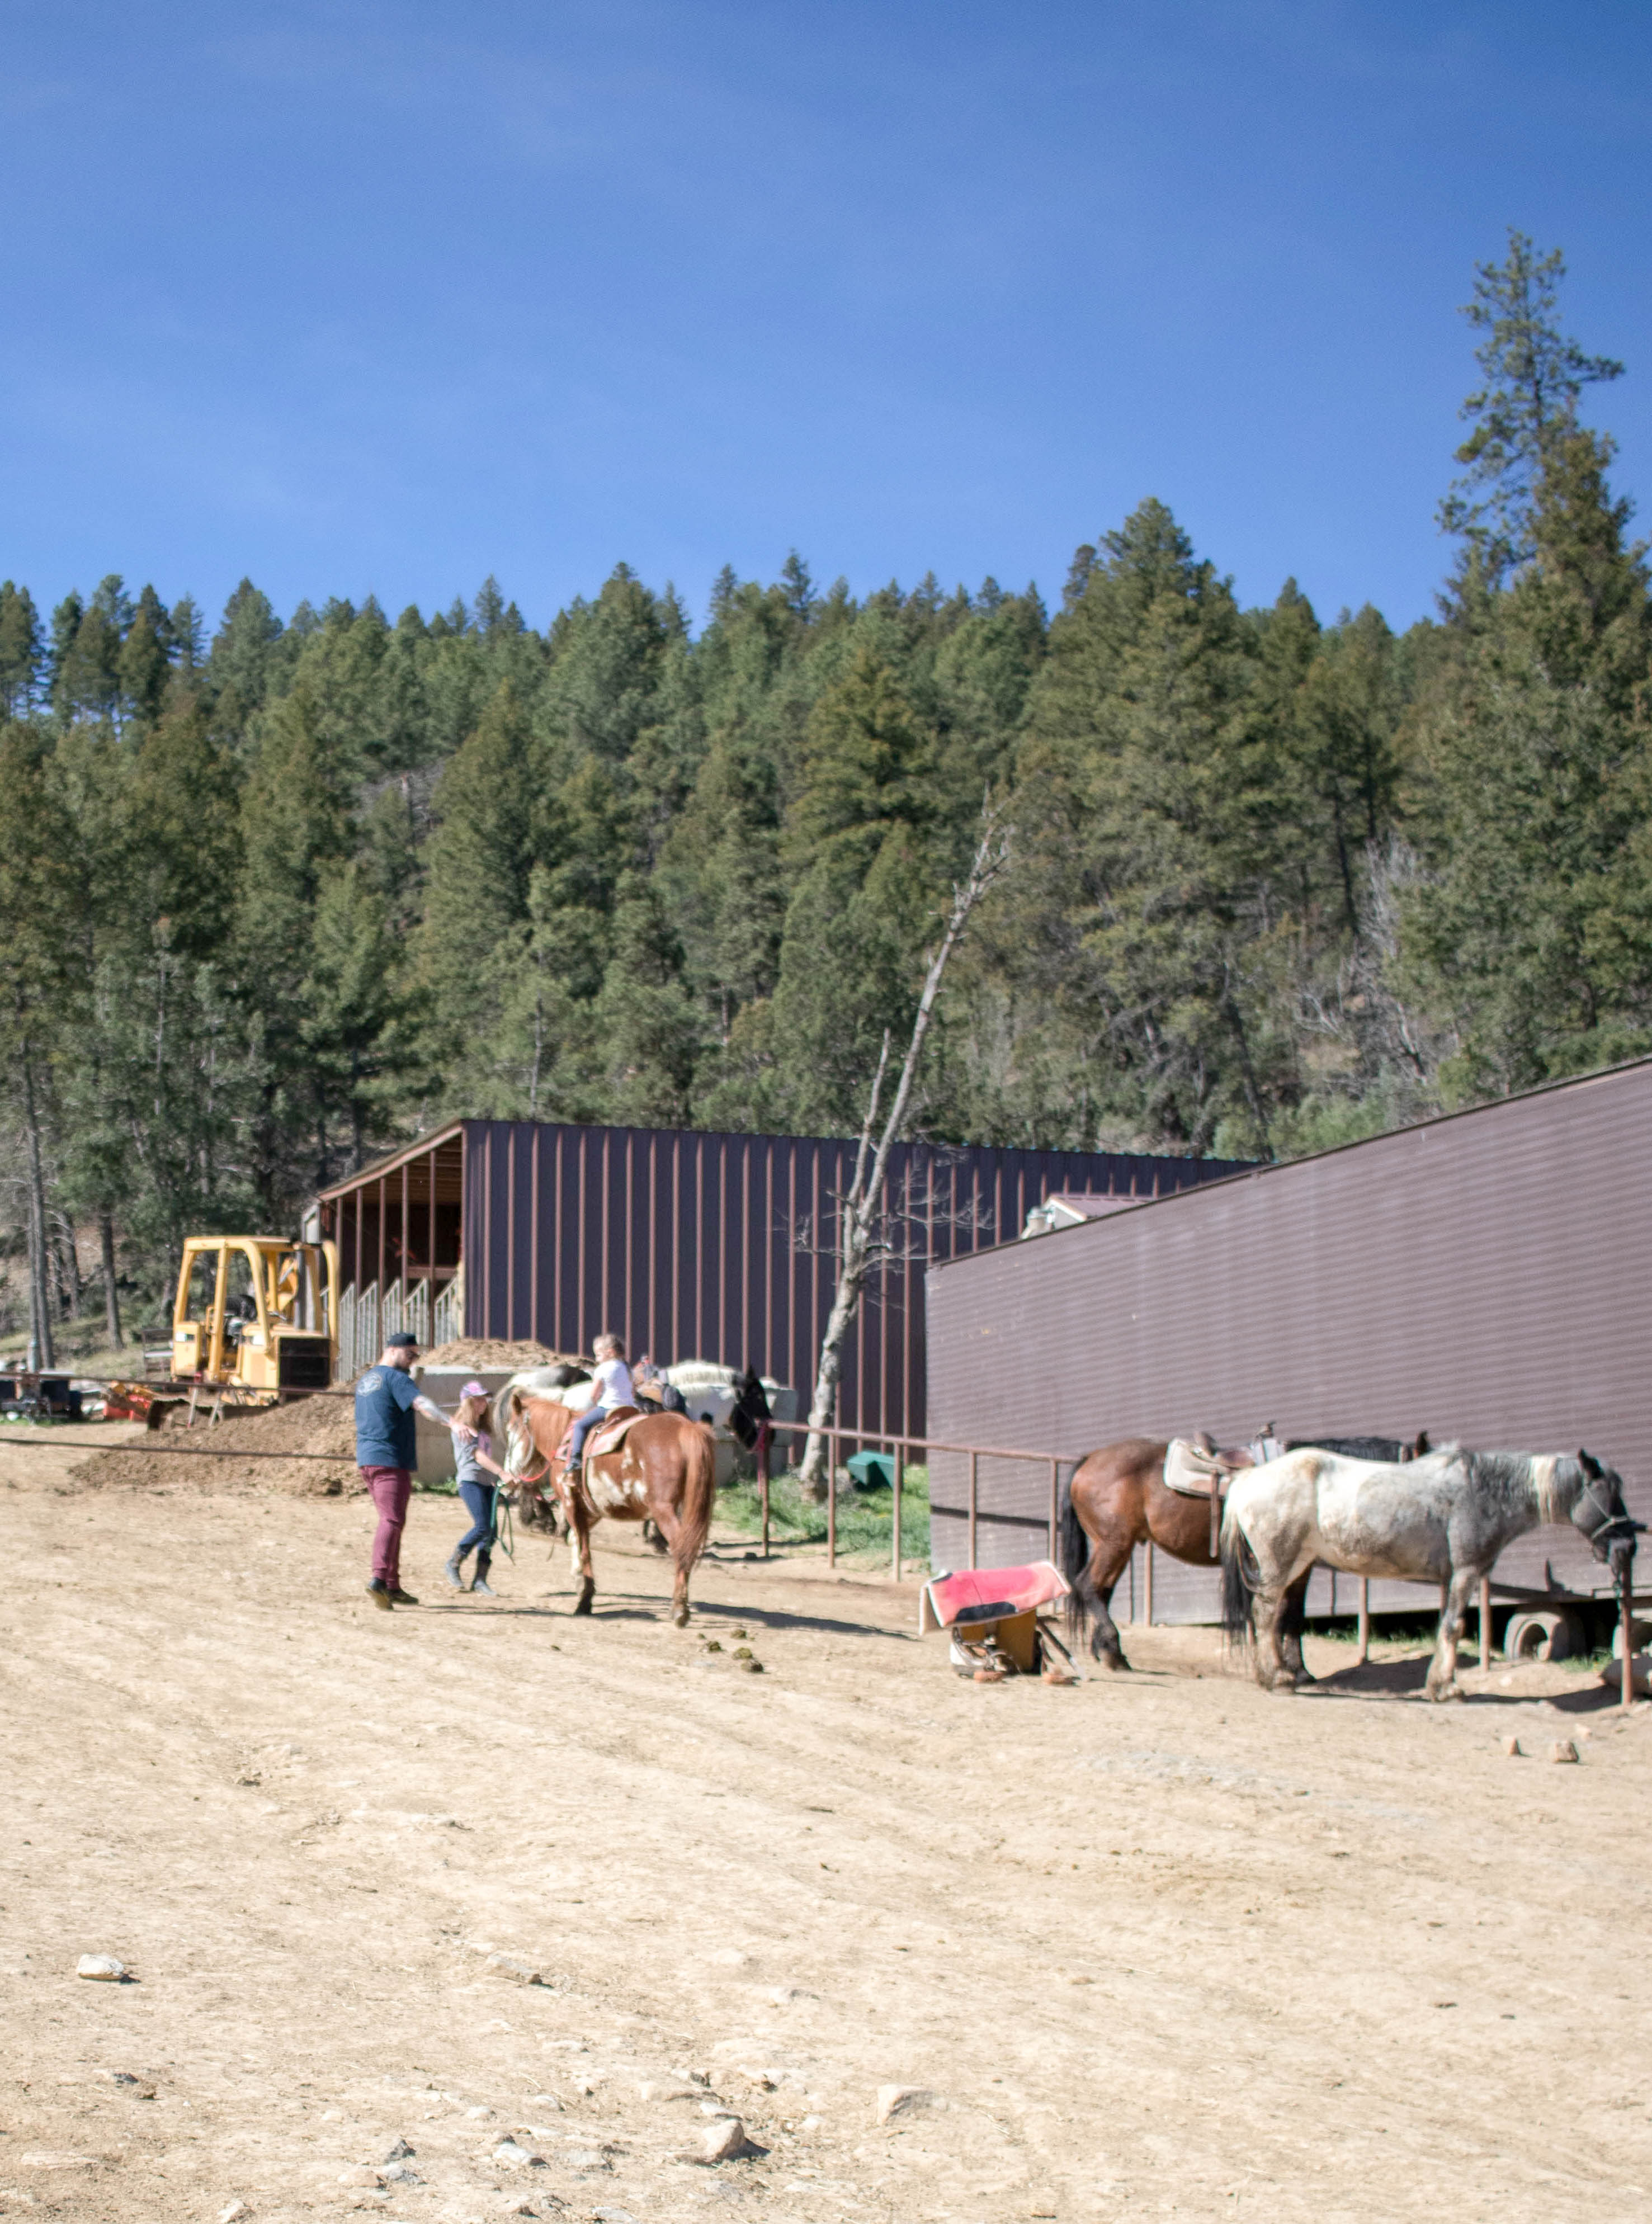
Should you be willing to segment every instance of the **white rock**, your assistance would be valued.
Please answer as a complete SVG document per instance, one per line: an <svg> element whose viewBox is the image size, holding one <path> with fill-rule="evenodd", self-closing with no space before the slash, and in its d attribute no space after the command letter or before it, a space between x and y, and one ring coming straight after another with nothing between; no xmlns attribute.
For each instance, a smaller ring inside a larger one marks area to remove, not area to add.
<svg viewBox="0 0 1652 2224"><path fill-rule="evenodd" d="M499 2143L493 2151L492 2158L495 2162L512 2165L529 2164L535 2158L529 2151L522 2147L515 2139L506 2139Z"/></svg>
<svg viewBox="0 0 1652 2224"><path fill-rule="evenodd" d="M748 2151L749 2143L742 2119L733 2115L725 2115L706 2126L702 2133L700 2149L686 2151L680 2158L702 2165L713 2165L741 2157Z"/></svg>
<svg viewBox="0 0 1652 2224"><path fill-rule="evenodd" d="M581 2172L606 2171L610 2167L606 2156L598 2150L588 2148L570 2148L564 2158L570 2168Z"/></svg>
<svg viewBox="0 0 1652 2224"><path fill-rule="evenodd" d="M938 2108L945 2105L934 2091L921 2087L902 2085L885 2085L877 2089L877 2121L885 2123L900 2115L919 2110Z"/></svg>
<svg viewBox="0 0 1652 2224"><path fill-rule="evenodd" d="M250 2212L246 2204L238 2199L231 2202L219 2212L218 2224L240 2224L240 2221L250 2216Z"/></svg>
<svg viewBox="0 0 1652 2224"><path fill-rule="evenodd" d="M553 2094L542 2092L529 2097L526 2106L544 2112L560 2112L562 2108L562 2104L559 2098Z"/></svg>
<svg viewBox="0 0 1652 2224"><path fill-rule="evenodd" d="M424 2182L420 2175L407 2162L398 2161L389 2164L382 2173L386 2183L397 2183L408 2185L419 2185Z"/></svg>
<svg viewBox="0 0 1652 2224"><path fill-rule="evenodd" d="M30 2168L57 2169L92 2165L96 2158L89 2155L61 2151L31 2151L23 2152L17 2159L21 2166Z"/></svg>
<svg viewBox="0 0 1652 2224"><path fill-rule="evenodd" d="M372 2166L364 2164L352 2166L341 2172L336 2183L342 2186L362 2189L378 2189L383 2183L383 2174Z"/></svg>
<svg viewBox="0 0 1652 2224"><path fill-rule="evenodd" d="M639 2100L646 2103L661 2103L699 2098L705 2088L682 2082L647 2080L639 2084L637 2091Z"/></svg>
<svg viewBox="0 0 1652 2224"><path fill-rule="evenodd" d="M491 2107L478 2105L466 2107L465 2113L467 2119L473 2120L482 2120L491 2119L495 2113Z"/></svg>
<svg viewBox="0 0 1652 2224"><path fill-rule="evenodd" d="M109 1955L87 1954L79 1957L77 1966L77 1974L83 1979L106 1981L117 1981L127 1974L125 1965L117 1958Z"/></svg>
<svg viewBox="0 0 1652 2224"><path fill-rule="evenodd" d="M541 1973L531 1963L512 1955L491 1951L486 1957L486 1965L517 1982L531 1986L541 1986L543 1982Z"/></svg>

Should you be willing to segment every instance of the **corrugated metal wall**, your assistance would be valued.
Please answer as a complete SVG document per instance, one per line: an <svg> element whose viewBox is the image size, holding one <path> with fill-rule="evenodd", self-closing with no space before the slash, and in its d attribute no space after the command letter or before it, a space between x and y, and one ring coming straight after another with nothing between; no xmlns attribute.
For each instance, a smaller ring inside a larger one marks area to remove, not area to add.
<svg viewBox="0 0 1652 2224"><path fill-rule="evenodd" d="M1244 1441L1270 1420L1282 1436L1416 1433L1486 1448L1593 1451L1621 1469L1636 1514L1652 1520L1652 1221L1646 1178L1652 1131L1652 1063L1643 1063L1156 1203L929 1273L930 1432L939 1437L1079 1452L1132 1434L1186 1434L1205 1426L1224 1442ZM987 1565L1042 1556L1048 1488L1035 1471L981 1462L978 1558ZM1497 1571L1505 1582L1541 1587L1546 1560L1567 1584L1605 1591L1610 1583L1569 1529L1548 1528L1512 1546ZM936 1457L932 1481L935 1564L961 1566L967 1557L964 1463ZM1155 1616L1168 1620L1214 1620L1216 1576L1155 1555ZM1416 1608L1415 1588L1373 1585L1374 1604ZM1328 1575L1316 1575L1311 1611L1333 1611ZM1351 1611L1355 1585L1341 1578L1333 1610ZM1029 1412L1023 1387L1035 1375L1047 1393Z"/></svg>
<svg viewBox="0 0 1652 2224"><path fill-rule="evenodd" d="M832 1235L832 1195L851 1178L855 1146L848 1141L744 1134L465 1121L463 1234L466 1334L538 1340L557 1349L587 1351L596 1333L610 1327L662 1362L696 1356L744 1364L807 1391L836 1276L832 1259L800 1253L795 1238L806 1220L828 1244ZM885 1273L864 1304L845 1372L840 1413L851 1425L924 1434L926 1376L921 1276L926 1261L1016 1236L1031 1206L1055 1188L1149 1197L1222 1176L1229 1167L1186 1159L908 1146L898 1149L886 1190L892 1206L908 1206L921 1255Z"/></svg>

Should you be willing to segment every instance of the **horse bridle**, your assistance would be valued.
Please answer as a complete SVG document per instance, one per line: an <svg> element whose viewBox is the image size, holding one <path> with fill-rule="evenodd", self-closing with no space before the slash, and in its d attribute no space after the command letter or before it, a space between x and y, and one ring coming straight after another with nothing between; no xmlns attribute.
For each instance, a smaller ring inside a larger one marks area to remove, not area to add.
<svg viewBox="0 0 1652 2224"><path fill-rule="evenodd" d="M1611 1544L1628 1538L1630 1543L1648 1525L1630 1516L1626 1511L1614 1512L1609 1497L1603 1499L1597 1489L1605 1478L1586 1475L1585 1486L1571 1513L1571 1520L1602 1558ZM1598 1517L1592 1529L1579 1516L1586 1511Z"/></svg>
<svg viewBox="0 0 1652 2224"><path fill-rule="evenodd" d="M519 1471L511 1473L510 1479L513 1483L526 1483L536 1488L550 1475L554 1461L554 1453L543 1455L544 1463L537 1475ZM534 1441L532 1431L524 1419L520 1424L529 1437L530 1442Z"/></svg>

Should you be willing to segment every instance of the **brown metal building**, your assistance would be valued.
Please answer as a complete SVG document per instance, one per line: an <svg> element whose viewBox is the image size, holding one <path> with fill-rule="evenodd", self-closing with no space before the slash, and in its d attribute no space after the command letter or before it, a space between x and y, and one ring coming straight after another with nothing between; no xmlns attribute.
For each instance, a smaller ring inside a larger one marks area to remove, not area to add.
<svg viewBox="0 0 1652 2224"><path fill-rule="evenodd" d="M1130 1435L1212 1433L1225 1443L1246 1441L1269 1422L1282 1439L1370 1433L1547 1452L1587 1448L1623 1472L1632 1512L1652 1520L1652 1061L1644 1061L1273 1167L932 1267L927 1279L930 1434L953 1443L1013 1444L1075 1455ZM978 1482L978 1563L1003 1565L1043 1555L1048 1534L1048 1475L983 1458ZM1497 1573L1508 1584L1546 1588L1546 1564L1563 1584L1605 1595L1611 1581L1568 1528L1543 1528L1510 1547ZM936 1455L931 1477L935 1564L967 1564L967 1463ZM1217 1576L1155 1555L1155 1619L1215 1620ZM1311 1613L1351 1612L1357 1585L1318 1570L1309 1597ZM1372 1583L1373 1607L1417 1608L1416 1587ZM1140 1616L1141 1554L1117 1606ZM1045 1387L1038 1411L1029 1411L1024 1386L1034 1377Z"/></svg>
<svg viewBox="0 0 1652 2224"><path fill-rule="evenodd" d="M744 1365L807 1390L836 1279L833 1259L798 1248L806 1223L828 1247L833 1233L833 1194L849 1184L855 1144L840 1140L467 1120L456 1121L320 1194L319 1230L339 1243L343 1286L341 1373L347 1378L376 1355L382 1334L405 1325L429 1343L458 1336L534 1340L567 1351L585 1351L605 1326L662 1362L697 1356ZM926 1381L921 1273L929 1260L1011 1237L1052 1190L1145 1198L1229 1175L1231 1163L1157 1157L912 1145L897 1149L886 1189L887 1207L906 1223L913 1259L888 1271L863 1306L845 1370L840 1413L851 1425L922 1435Z"/></svg>

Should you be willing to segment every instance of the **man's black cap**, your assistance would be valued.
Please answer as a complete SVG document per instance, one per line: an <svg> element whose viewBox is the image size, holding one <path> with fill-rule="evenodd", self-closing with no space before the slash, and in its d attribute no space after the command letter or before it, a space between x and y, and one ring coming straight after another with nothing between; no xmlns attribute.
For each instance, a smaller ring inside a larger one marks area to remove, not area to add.
<svg viewBox="0 0 1652 2224"><path fill-rule="evenodd" d="M385 1338L385 1349L418 1349L418 1339L411 1331L403 1330L393 1333Z"/></svg>

